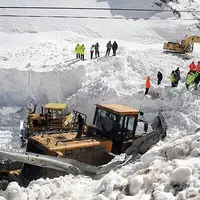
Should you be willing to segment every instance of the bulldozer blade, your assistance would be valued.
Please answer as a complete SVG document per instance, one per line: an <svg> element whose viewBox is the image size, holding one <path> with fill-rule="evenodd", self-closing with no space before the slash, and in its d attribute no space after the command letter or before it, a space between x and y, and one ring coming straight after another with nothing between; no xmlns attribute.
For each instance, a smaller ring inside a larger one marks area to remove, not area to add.
<svg viewBox="0 0 200 200"><path fill-rule="evenodd" d="M98 169L97 167L88 165L72 159L62 158L44 155L27 152L23 153L16 152L0 151L0 158L2 159L6 159L14 161L16 161L33 165L41 167L53 169L63 171L69 172L73 174L86 173L92 173L96 174L96 173Z"/></svg>
<svg viewBox="0 0 200 200"><path fill-rule="evenodd" d="M94 166L84 163L77 161L78 160L63 158L50 156L39 154L32 153L28 152L22 153L16 152L0 151L0 159L4 159L21 162L41 167L53 169L71 173L74 174L81 174L79 173L90 175L99 175L104 174L110 171L111 170L115 170L129 162L132 157L128 157L124 160L119 160L111 162L105 165L99 166Z"/></svg>

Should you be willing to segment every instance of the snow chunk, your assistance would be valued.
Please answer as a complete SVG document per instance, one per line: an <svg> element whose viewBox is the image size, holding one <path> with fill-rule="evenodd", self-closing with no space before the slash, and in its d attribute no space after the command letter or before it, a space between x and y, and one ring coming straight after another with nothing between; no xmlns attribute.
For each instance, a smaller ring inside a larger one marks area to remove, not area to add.
<svg viewBox="0 0 200 200"><path fill-rule="evenodd" d="M153 151L149 151L143 155L141 157L142 164L143 162L145 166L149 166L151 162L152 163L154 160L159 159L164 159L160 157L159 156L159 152L155 150Z"/></svg>
<svg viewBox="0 0 200 200"><path fill-rule="evenodd" d="M186 200L186 195L185 191L182 191L178 193L177 196L178 200Z"/></svg>
<svg viewBox="0 0 200 200"><path fill-rule="evenodd" d="M198 139L192 142L191 145L191 149L193 150L200 147L200 138L198 138Z"/></svg>
<svg viewBox="0 0 200 200"><path fill-rule="evenodd" d="M177 182L180 184L186 183L190 178L190 177L192 173L192 169L189 167L180 167L176 169L172 172L172 181Z"/></svg>
<svg viewBox="0 0 200 200"><path fill-rule="evenodd" d="M9 184L5 192L5 195L6 199L13 200L19 200L24 199L23 196L23 194L19 185L17 182L13 182L9 183Z"/></svg>
<svg viewBox="0 0 200 200"><path fill-rule="evenodd" d="M0 196L0 200L6 200L4 197Z"/></svg>
<svg viewBox="0 0 200 200"><path fill-rule="evenodd" d="M142 187L144 183L143 176L139 175L135 177L134 177L130 180L130 184L129 189L131 195L135 195Z"/></svg>
<svg viewBox="0 0 200 200"><path fill-rule="evenodd" d="M104 176L98 189L97 190L98 193L102 193L105 197L109 197L113 191L114 189L119 188L126 186L128 182L127 179L126 179L122 177L118 174L112 171L110 173Z"/></svg>
<svg viewBox="0 0 200 200"><path fill-rule="evenodd" d="M108 198L107 198L101 194L100 194L93 200L108 200Z"/></svg>
<svg viewBox="0 0 200 200"><path fill-rule="evenodd" d="M173 200L174 198L174 196L170 193L162 192L158 192L157 194L156 192L155 199L156 200Z"/></svg>

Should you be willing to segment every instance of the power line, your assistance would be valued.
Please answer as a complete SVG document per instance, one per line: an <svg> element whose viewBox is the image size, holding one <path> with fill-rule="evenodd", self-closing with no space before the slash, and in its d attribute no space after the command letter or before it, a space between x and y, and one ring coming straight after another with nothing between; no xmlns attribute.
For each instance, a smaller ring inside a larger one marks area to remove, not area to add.
<svg viewBox="0 0 200 200"><path fill-rule="evenodd" d="M115 17L99 16L73 16L57 15L22 15L10 14L6 14L4 15L0 15L0 17L4 17L17 18L49 18L72 19L112 19L117 20L122 19L126 19L125 17ZM166 21L171 21L184 20L189 21L193 20L193 21L198 20L200 19L185 18L171 19L167 19L151 18L147 18L131 17L127 19L138 20L141 19L147 20L151 20Z"/></svg>
<svg viewBox="0 0 200 200"><path fill-rule="evenodd" d="M173 12L173 10L163 10L157 9L151 10L153 9L134 8L114 8L96 7L63 7L50 7L44 6L46 7L36 6L18 6L20 7L13 6L9 7L5 6L0 6L0 9L27 9L50 10L93 10L110 11L131 11L150 12ZM200 11L198 10L177 10L177 12L186 12L184 13L192 12L199 13Z"/></svg>

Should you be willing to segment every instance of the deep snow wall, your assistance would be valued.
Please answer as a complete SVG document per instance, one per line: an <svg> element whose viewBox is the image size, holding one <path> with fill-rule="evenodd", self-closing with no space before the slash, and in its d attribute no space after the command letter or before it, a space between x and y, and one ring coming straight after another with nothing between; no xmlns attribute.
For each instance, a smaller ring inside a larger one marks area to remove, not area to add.
<svg viewBox="0 0 200 200"><path fill-rule="evenodd" d="M0 106L23 106L27 105L30 101L33 103L45 104L47 102L66 102L66 99L75 93L80 89L85 78L84 68L80 67L72 70L66 70L62 71L56 70L45 72L36 72L32 70L23 71L16 69L0 69L0 100L1 98Z"/></svg>

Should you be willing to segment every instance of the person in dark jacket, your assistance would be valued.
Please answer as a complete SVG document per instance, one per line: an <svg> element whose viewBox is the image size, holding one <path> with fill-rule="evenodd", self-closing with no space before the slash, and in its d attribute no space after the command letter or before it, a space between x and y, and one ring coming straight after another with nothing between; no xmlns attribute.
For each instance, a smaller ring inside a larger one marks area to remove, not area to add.
<svg viewBox="0 0 200 200"><path fill-rule="evenodd" d="M110 55L110 51L112 47L111 41L109 41L106 46L107 48L106 52L106 56L109 56Z"/></svg>
<svg viewBox="0 0 200 200"><path fill-rule="evenodd" d="M113 56L116 56L116 52L118 48L118 44L116 42L115 40L112 46L113 52Z"/></svg>
<svg viewBox="0 0 200 200"><path fill-rule="evenodd" d="M100 48L98 41L95 45L95 56L96 58L99 57L99 46Z"/></svg>
<svg viewBox="0 0 200 200"><path fill-rule="evenodd" d="M180 79L180 73L179 66L174 72L174 86L177 87L178 85L178 83Z"/></svg>
<svg viewBox="0 0 200 200"><path fill-rule="evenodd" d="M198 90L198 85L200 81L200 73L196 73L196 77L194 81L195 90Z"/></svg>
<svg viewBox="0 0 200 200"><path fill-rule="evenodd" d="M157 74L158 82L157 83L158 85L162 83L161 82L163 78L163 76L161 72L159 70Z"/></svg>

